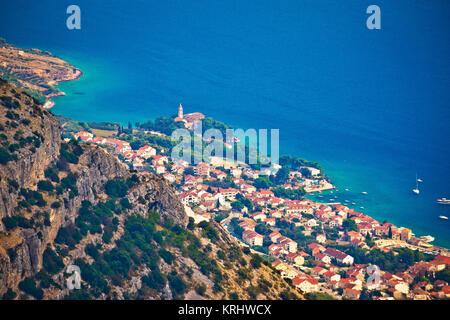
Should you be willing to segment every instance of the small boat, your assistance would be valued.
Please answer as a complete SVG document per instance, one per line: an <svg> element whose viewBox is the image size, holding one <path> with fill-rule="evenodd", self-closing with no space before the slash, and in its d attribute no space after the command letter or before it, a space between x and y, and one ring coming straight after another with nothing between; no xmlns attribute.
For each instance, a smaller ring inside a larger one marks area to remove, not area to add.
<svg viewBox="0 0 450 320"><path fill-rule="evenodd" d="M361 193L366 195L369 194L365 191L364 191Z"/></svg>
<svg viewBox="0 0 450 320"><path fill-rule="evenodd" d="M420 192L420 190L418 188L418 182L417 173L416 175L416 188L412 190L414 194L419 194Z"/></svg>
<svg viewBox="0 0 450 320"><path fill-rule="evenodd" d="M439 218L444 220L448 220L448 217L444 216L439 216Z"/></svg>
<svg viewBox="0 0 450 320"><path fill-rule="evenodd" d="M345 191L349 191L348 187L347 189L346 187Z"/></svg>
<svg viewBox="0 0 450 320"><path fill-rule="evenodd" d="M359 208L364 209L364 207L362 206Z"/></svg>
<svg viewBox="0 0 450 320"><path fill-rule="evenodd" d="M419 178L418 177L417 182L422 183L423 181L423 180Z"/></svg>
<svg viewBox="0 0 450 320"><path fill-rule="evenodd" d="M352 202L352 205L356 205L356 203L354 202Z"/></svg>
<svg viewBox="0 0 450 320"><path fill-rule="evenodd" d="M440 204L449 205L450 203L450 199L442 198L441 199L437 199L437 203Z"/></svg>

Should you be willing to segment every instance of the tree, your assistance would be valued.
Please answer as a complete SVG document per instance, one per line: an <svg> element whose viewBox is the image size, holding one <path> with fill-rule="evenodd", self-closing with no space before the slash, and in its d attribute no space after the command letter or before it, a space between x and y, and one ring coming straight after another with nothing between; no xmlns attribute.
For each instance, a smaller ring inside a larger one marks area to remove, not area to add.
<svg viewBox="0 0 450 320"><path fill-rule="evenodd" d="M127 194L128 188L128 187L122 179L112 179L114 180L109 180L105 185L105 193L111 197L123 197Z"/></svg>
<svg viewBox="0 0 450 320"><path fill-rule="evenodd" d="M231 203L231 207L235 210L239 211L243 209L244 207L244 205L239 201L234 201Z"/></svg>
<svg viewBox="0 0 450 320"><path fill-rule="evenodd" d="M255 230L258 233L263 235L267 235L271 233L273 231L265 225L260 223L261 224L256 225Z"/></svg>
<svg viewBox="0 0 450 320"><path fill-rule="evenodd" d="M286 166L284 166L280 169L279 169L276 175L275 182L278 184L282 184L286 182L288 180L289 176L290 169Z"/></svg>
<svg viewBox="0 0 450 320"><path fill-rule="evenodd" d="M36 283L34 279L32 278L27 278L20 282L19 285L19 289L26 293L31 295L35 298L39 300L43 298L43 293L42 289L36 287Z"/></svg>
<svg viewBox="0 0 450 320"><path fill-rule="evenodd" d="M189 221L187 227L187 229L192 230L195 228L195 220L191 217L189 217Z"/></svg>
<svg viewBox="0 0 450 320"><path fill-rule="evenodd" d="M277 187L271 190L273 191L273 192L276 197L288 198L292 200L301 200L306 193L303 188L299 189L286 189L281 187Z"/></svg>
<svg viewBox="0 0 450 320"><path fill-rule="evenodd" d="M3 295L2 300L11 300L16 299L14 298L18 295L10 288L8 288L7 292Z"/></svg>
<svg viewBox="0 0 450 320"><path fill-rule="evenodd" d="M343 225L342 225L345 230L350 231L357 231L358 229L355 221L351 219L347 218L349 219L344 220Z"/></svg>
<svg viewBox="0 0 450 320"><path fill-rule="evenodd" d="M176 275L169 274L168 278L171 289L178 295L180 295L184 293L186 289L186 285L180 276Z"/></svg>
<svg viewBox="0 0 450 320"><path fill-rule="evenodd" d="M6 164L10 161L12 160L16 160L17 158L17 156L11 156L9 152L4 148L0 148L0 164Z"/></svg>
<svg viewBox="0 0 450 320"><path fill-rule="evenodd" d="M364 287L361 292L360 297L359 299L362 300L371 300L371 297L366 288Z"/></svg>
<svg viewBox="0 0 450 320"><path fill-rule="evenodd" d="M44 191L51 191L53 190L53 186L51 182L47 180L40 180L37 185L39 190Z"/></svg>
<svg viewBox="0 0 450 320"><path fill-rule="evenodd" d="M272 184L268 178L266 177L258 177L254 182L254 186L258 189L265 189L269 188Z"/></svg>

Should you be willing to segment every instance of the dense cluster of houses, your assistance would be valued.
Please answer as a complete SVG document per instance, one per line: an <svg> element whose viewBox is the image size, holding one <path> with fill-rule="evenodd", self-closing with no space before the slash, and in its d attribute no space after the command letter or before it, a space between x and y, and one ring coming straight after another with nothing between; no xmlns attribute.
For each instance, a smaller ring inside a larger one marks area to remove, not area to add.
<svg viewBox="0 0 450 320"><path fill-rule="evenodd" d="M98 145L108 149L126 163L130 165L134 169L140 171L144 171L144 163L152 157L156 156L156 149L152 147L147 145L142 147L137 150L133 150L128 142L114 138L95 137L92 133L84 131L79 132L73 134L75 138L86 143L90 143Z"/></svg>
<svg viewBox="0 0 450 320"><path fill-rule="evenodd" d="M257 177L275 175L280 166L255 170L244 164L235 164L229 165L201 162L193 166L182 160L173 163L167 156L157 154L156 149L147 145L137 150L133 150L128 142L119 139L95 137L90 132L77 132L74 136L79 140L105 147L134 169L143 174L153 171L175 185L179 196L186 209L187 214L193 217L196 222L210 219L218 215L228 216L223 221L224 226L229 226L230 218L237 218L239 227L243 229L240 241L252 247L265 247L267 253L272 259L272 265L283 277L291 280L295 287L305 293L318 292L325 292L339 298L352 299L359 299L363 288L367 290L381 290L382 294L373 299L392 299L402 297L415 299L450 298L448 283L443 282L411 284L418 275L429 275L449 267L450 258L439 254L434 261L417 263L404 272L395 275L381 270L377 282L369 281L368 266L355 264L353 257L335 248L349 245L356 248L390 250L392 246L376 241L377 239L395 241L414 246L421 246L421 240L416 238L410 229L397 227L389 222L381 223L375 219L341 204L325 204L305 199L295 200L276 196L271 189L256 188L254 181ZM302 188L310 192L334 188L322 177L319 169L303 167L289 173L289 179L281 187L288 189ZM300 248L297 242L285 236L278 224L283 221L301 228L303 234L312 240L306 248ZM262 223L271 233L258 234L256 226ZM247 206L236 206L236 201L251 201L253 209L249 210ZM356 229L349 231L343 224L353 221ZM231 183L232 187L214 187L226 180ZM374 239L376 244L369 246L367 238ZM328 230L333 230L334 236L331 240ZM309 169L307 177L301 173Z"/></svg>

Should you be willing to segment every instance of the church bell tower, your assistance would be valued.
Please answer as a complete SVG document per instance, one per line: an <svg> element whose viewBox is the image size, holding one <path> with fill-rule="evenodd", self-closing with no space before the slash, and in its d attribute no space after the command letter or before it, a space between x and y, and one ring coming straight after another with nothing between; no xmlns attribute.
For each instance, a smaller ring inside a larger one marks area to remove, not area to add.
<svg viewBox="0 0 450 320"><path fill-rule="evenodd" d="M178 117L182 119L183 117L183 108L181 104L181 102L178 108Z"/></svg>

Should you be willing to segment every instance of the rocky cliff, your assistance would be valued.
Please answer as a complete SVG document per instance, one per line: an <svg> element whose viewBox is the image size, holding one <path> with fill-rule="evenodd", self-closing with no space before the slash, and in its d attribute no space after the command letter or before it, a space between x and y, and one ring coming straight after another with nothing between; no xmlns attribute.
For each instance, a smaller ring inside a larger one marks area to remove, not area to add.
<svg viewBox="0 0 450 320"><path fill-rule="evenodd" d="M263 263L260 259L242 251L238 244L216 223L194 226L188 219L173 187L160 177L152 175L140 177L130 172L115 156L96 146L82 145L75 141L61 141L59 122L33 98L23 91L0 80L0 297L26 299L59 299L64 298L99 299L114 298L119 299L222 298L278 298L283 291L283 297L294 298L299 297L276 272ZM80 265L82 272L83 288L74 292L66 289L66 267L73 264Z"/></svg>
<svg viewBox="0 0 450 320"><path fill-rule="evenodd" d="M73 172L79 175L76 182L77 196L71 197L67 190L53 200L51 195L45 195L47 204L44 206L34 205L28 210L21 210L18 206L21 189L37 190L38 182L45 178L45 170L59 160L61 141L59 122L47 111L43 110L37 101L24 92L2 81L0 89L1 101L0 115L1 149L3 160L0 168L0 294L5 293L6 288L15 287L23 279L36 273L42 266L42 256L47 245L53 242L61 226L74 221L82 201L87 200L96 203L106 181L129 175L129 170L114 157L98 147L84 147L76 165L69 164ZM185 225L187 220L183 209L172 189L160 178L152 177L136 187L128 196L132 203L140 196L147 198L155 209L173 218L179 223ZM23 217L28 220L34 219L34 213L48 210L50 223L39 228L16 228L7 231L4 218ZM52 208L49 203L57 198L64 204L57 208ZM143 204L137 204L134 210L144 212Z"/></svg>

